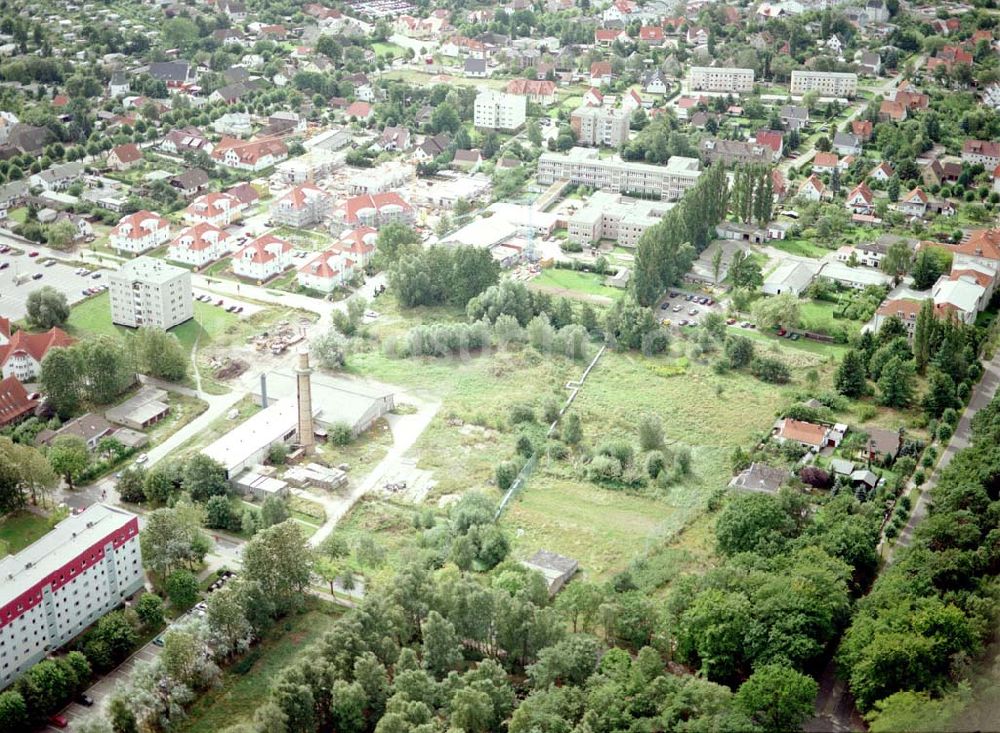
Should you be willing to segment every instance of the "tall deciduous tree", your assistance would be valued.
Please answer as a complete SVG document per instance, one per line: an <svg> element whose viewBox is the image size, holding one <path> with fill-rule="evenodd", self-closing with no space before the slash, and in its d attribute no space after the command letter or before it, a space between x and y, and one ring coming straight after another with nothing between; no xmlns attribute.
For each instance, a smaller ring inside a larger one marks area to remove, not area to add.
<svg viewBox="0 0 1000 733"><path fill-rule="evenodd" d="M90 459L86 443L82 438L76 435L61 435L54 440L48 451L48 458L53 470L65 479L70 488L73 488L75 479L87 468Z"/></svg>
<svg viewBox="0 0 1000 733"><path fill-rule="evenodd" d="M244 576L248 581L258 583L262 591L273 602L278 613L286 613L301 603L303 590L308 585L312 558L308 545L296 522L289 520L259 532L245 546L243 556Z"/></svg>
<svg viewBox="0 0 1000 733"><path fill-rule="evenodd" d="M43 286L42 288L32 291L28 296L26 302L26 313L29 323L35 327L45 329L64 325L70 314L70 309L65 295L51 286Z"/></svg>

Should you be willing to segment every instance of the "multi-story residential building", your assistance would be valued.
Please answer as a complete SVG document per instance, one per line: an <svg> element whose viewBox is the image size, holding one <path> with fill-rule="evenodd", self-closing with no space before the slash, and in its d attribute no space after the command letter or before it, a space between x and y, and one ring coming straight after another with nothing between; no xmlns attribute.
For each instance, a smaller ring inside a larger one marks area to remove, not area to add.
<svg viewBox="0 0 1000 733"><path fill-rule="evenodd" d="M322 222L330 210L331 198L325 191L311 184L303 184L293 188L286 194L275 202L271 209L271 217L275 222L294 227L305 227Z"/></svg>
<svg viewBox="0 0 1000 733"><path fill-rule="evenodd" d="M193 318L193 300L191 274L188 270L171 265L160 259L149 257L141 257L125 263L109 275L111 313L113 323L130 327L152 327L166 330Z"/></svg>
<svg viewBox="0 0 1000 733"><path fill-rule="evenodd" d="M627 110L620 108L597 107L582 105L572 112L570 120L570 125L574 132L578 143L585 146L618 148L628 141L630 116Z"/></svg>
<svg viewBox="0 0 1000 733"><path fill-rule="evenodd" d="M568 221L568 236L571 241L589 245L605 239L614 241L623 246L635 247L643 233L650 227L659 222L674 204L639 200L626 200L619 194L603 191L597 191L591 196L586 205L574 214Z"/></svg>
<svg viewBox="0 0 1000 733"><path fill-rule="evenodd" d="M243 208L240 202L235 198L225 193L212 192L201 196L196 199L184 210L183 218L189 224L206 223L219 227L225 227L237 220L240 216Z"/></svg>
<svg viewBox="0 0 1000 733"><path fill-rule="evenodd" d="M373 195L364 195L351 198L346 201L338 217L345 223L352 226L379 227L394 221L411 222L414 217L414 208L397 193L393 192L387 192Z"/></svg>
<svg viewBox="0 0 1000 733"><path fill-rule="evenodd" d="M42 361L51 349L68 346L76 341L61 329L55 326L45 333L30 333L22 329L12 332L10 320L0 317L0 370L3 378L13 377L22 382L30 382L37 379Z"/></svg>
<svg viewBox="0 0 1000 733"><path fill-rule="evenodd" d="M266 234L253 240L237 252L232 259L234 273L240 276L259 281L265 281L279 274L292 265L293 253L293 248L291 244L270 234Z"/></svg>
<svg viewBox="0 0 1000 733"><path fill-rule="evenodd" d="M831 72L821 72L806 70L796 70L791 73L790 93L794 95L801 95L814 90L819 92L822 97L834 97L853 98L857 91L857 75L853 73Z"/></svg>
<svg viewBox="0 0 1000 733"><path fill-rule="evenodd" d="M754 69L730 67L704 67L694 66L689 69L687 80L689 91L707 91L733 93L752 92L755 78Z"/></svg>
<svg viewBox="0 0 1000 733"><path fill-rule="evenodd" d="M167 259L187 264L199 268L224 256L232 251L232 236L218 227L205 222L186 228L169 244Z"/></svg>
<svg viewBox="0 0 1000 733"><path fill-rule="evenodd" d="M137 517L123 510L99 503L60 522L48 533L18 553L0 559L0 572L5 580L0 587L0 688L7 687L32 666L57 650L102 616L119 606L144 585Z"/></svg>
<svg viewBox="0 0 1000 733"><path fill-rule="evenodd" d="M223 137L213 150L211 155L214 160L227 167L242 170L257 172L264 170L286 159L288 154L288 148L282 140L275 138L266 138L258 140L246 141L227 137Z"/></svg>
<svg viewBox="0 0 1000 733"><path fill-rule="evenodd" d="M150 211L142 210L129 215L122 218L109 234L109 244L120 253L140 254L163 244L171 238L170 225L168 220Z"/></svg>
<svg viewBox="0 0 1000 733"><path fill-rule="evenodd" d="M356 262L342 252L331 248L318 254L299 269L296 276L298 285L325 293L329 293L348 282L354 275Z"/></svg>
<svg viewBox="0 0 1000 733"><path fill-rule="evenodd" d="M505 93L489 89L485 89L478 94L474 103L474 123L476 128L509 131L518 130L525 123L526 115L526 96Z"/></svg>
<svg viewBox="0 0 1000 733"><path fill-rule="evenodd" d="M1000 143L992 141L966 139L963 143L962 154L961 156L963 161L971 164L982 164L987 171L993 171L1000 163Z"/></svg>
<svg viewBox="0 0 1000 733"><path fill-rule="evenodd" d="M670 201L679 199L683 193L694 185L701 172L700 162L696 159L677 156L671 157L665 166L623 161L619 157L599 158L598 150L576 147L564 153L549 152L542 154L538 161L537 180L542 186L563 179L597 189L647 197L654 196Z"/></svg>
<svg viewBox="0 0 1000 733"><path fill-rule="evenodd" d="M284 181L290 184L297 184L316 181L330 174L335 168L338 158L334 152L320 148L316 148L300 156L283 161L275 167Z"/></svg>

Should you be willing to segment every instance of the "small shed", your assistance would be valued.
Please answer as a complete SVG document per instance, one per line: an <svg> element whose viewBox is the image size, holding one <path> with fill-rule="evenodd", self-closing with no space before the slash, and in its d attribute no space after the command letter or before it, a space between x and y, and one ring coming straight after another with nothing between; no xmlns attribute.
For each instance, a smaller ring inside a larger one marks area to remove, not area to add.
<svg viewBox="0 0 1000 733"><path fill-rule="evenodd" d="M541 548L530 558L522 563L525 567L540 572L546 580L550 597L555 596L577 571L579 566L578 561Z"/></svg>
<svg viewBox="0 0 1000 733"><path fill-rule="evenodd" d="M864 485L871 489L873 489L877 487L879 480L878 476L871 471L867 470L855 470L850 476L852 483Z"/></svg>
<svg viewBox="0 0 1000 733"><path fill-rule="evenodd" d="M830 461L830 468L835 474L840 475L849 476L854 473L855 469L854 463L845 459L835 458Z"/></svg>

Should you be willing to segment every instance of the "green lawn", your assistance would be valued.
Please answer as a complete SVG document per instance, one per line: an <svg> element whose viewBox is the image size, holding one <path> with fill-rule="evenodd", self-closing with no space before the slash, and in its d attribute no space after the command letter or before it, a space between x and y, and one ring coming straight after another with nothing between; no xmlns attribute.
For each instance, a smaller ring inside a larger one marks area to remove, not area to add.
<svg viewBox="0 0 1000 733"><path fill-rule="evenodd" d="M838 305L827 301L807 300L800 303L800 325L804 330L817 333L831 334L836 330L844 329L849 335L859 333L862 323L844 318L836 318L834 314L838 310Z"/></svg>
<svg viewBox="0 0 1000 733"><path fill-rule="evenodd" d="M780 240L769 241L770 246L793 255L814 258L820 258L830 253L831 250L804 239L790 239Z"/></svg>
<svg viewBox="0 0 1000 733"><path fill-rule="evenodd" d="M131 329L114 325L111 321L109 294L105 292L97 296L89 298L74 306L67 324L67 330L76 336L113 335L132 333ZM194 319L173 328L170 332L177 336L182 345L188 350L192 348L196 339L200 336L203 344L215 338L223 333L239 320L237 316L211 304L194 301Z"/></svg>
<svg viewBox="0 0 1000 733"><path fill-rule="evenodd" d="M186 718L175 723L172 727L180 733L213 733L252 718L254 710L262 704L277 673L318 640L333 627L338 613L336 608L310 601L311 608L302 614L278 623L263 642L249 653L260 657L246 673L241 675L229 670L222 674L219 685L200 697L190 710Z"/></svg>
<svg viewBox="0 0 1000 733"><path fill-rule="evenodd" d="M405 53L405 49L397 44L389 42L376 42L371 44L372 51L378 56L383 56L391 52L395 58L401 58Z"/></svg>
<svg viewBox="0 0 1000 733"><path fill-rule="evenodd" d="M22 224L26 221L27 215L27 207L19 207L8 211L8 219L17 224Z"/></svg>
<svg viewBox="0 0 1000 733"><path fill-rule="evenodd" d="M0 555L17 553L47 533L54 523L52 518L41 516L28 511L18 511L4 517L0 522Z"/></svg>
<svg viewBox="0 0 1000 733"><path fill-rule="evenodd" d="M621 298L624 294L623 290L603 285L605 276L565 269L550 268L544 270L531 281L531 285L556 291L556 294L572 297L578 294L597 296L614 300Z"/></svg>

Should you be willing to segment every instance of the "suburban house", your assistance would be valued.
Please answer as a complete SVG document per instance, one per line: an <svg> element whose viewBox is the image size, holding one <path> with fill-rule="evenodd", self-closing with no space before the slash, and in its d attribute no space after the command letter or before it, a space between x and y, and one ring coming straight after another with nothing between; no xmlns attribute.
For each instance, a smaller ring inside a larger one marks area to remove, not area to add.
<svg viewBox="0 0 1000 733"><path fill-rule="evenodd" d="M809 112L807 108L801 106L789 105L784 105L779 112L779 118L786 130L801 130L809 125Z"/></svg>
<svg viewBox="0 0 1000 733"><path fill-rule="evenodd" d="M839 132L834 135L832 143L834 149L841 155L860 155L862 151L862 145L860 139L852 133L844 132Z"/></svg>
<svg viewBox="0 0 1000 733"><path fill-rule="evenodd" d="M829 198L830 194L825 185L817 175L814 174L809 176L798 189L797 196L803 199L811 201L820 201Z"/></svg>
<svg viewBox="0 0 1000 733"><path fill-rule="evenodd" d="M330 248L343 253L361 267L367 266L375 254L378 231L371 227L359 227L343 234Z"/></svg>
<svg viewBox="0 0 1000 733"><path fill-rule="evenodd" d="M366 123L370 121L374 116L374 110L370 103L362 101L355 101L346 108L344 114L347 119L355 119L361 122Z"/></svg>
<svg viewBox="0 0 1000 733"><path fill-rule="evenodd" d="M109 245L120 253L125 252L133 254L140 254L166 243L170 238L170 224L168 220L152 212L142 210L122 218L109 234Z"/></svg>
<svg viewBox="0 0 1000 733"><path fill-rule="evenodd" d="M188 126L173 129L165 135L160 143L160 151L174 155L181 155L188 153L212 153L212 144L204 133L196 127Z"/></svg>
<svg viewBox="0 0 1000 733"><path fill-rule="evenodd" d="M151 62L148 72L153 79L164 82L168 88L178 88L192 84L197 80L197 74L195 68L183 61Z"/></svg>
<svg viewBox="0 0 1000 733"><path fill-rule="evenodd" d="M186 264L199 268L232 252L231 235L211 223L203 222L186 228L170 243L167 256L169 260Z"/></svg>
<svg viewBox="0 0 1000 733"><path fill-rule="evenodd" d="M307 183L294 187L272 205L271 212L272 219L276 222L293 227L305 227L321 223L329 212L331 203L331 198L326 192L312 184Z"/></svg>
<svg viewBox="0 0 1000 733"><path fill-rule="evenodd" d="M293 264L293 248L291 244L270 234L265 234L253 240L236 252L232 258L232 268L234 273L243 277L259 281L266 281L282 272Z"/></svg>
<svg viewBox="0 0 1000 733"><path fill-rule="evenodd" d="M897 210L906 215L921 218L928 212L929 197L922 189L918 187L907 193L896 205Z"/></svg>
<svg viewBox="0 0 1000 733"><path fill-rule="evenodd" d="M797 420L790 418L783 418L776 423L772 432L773 437L781 443L788 442L797 443L807 448L818 450L825 447L835 447L839 445L847 431L847 426L843 424L838 424L831 426Z"/></svg>
<svg viewBox="0 0 1000 733"><path fill-rule="evenodd" d="M330 293L338 287L342 286L354 276L355 263L351 258L341 251L331 248L316 255L310 260L299 268L296 277L297 281L301 286L325 293Z"/></svg>
<svg viewBox="0 0 1000 733"><path fill-rule="evenodd" d="M865 450L867 459L872 462L891 463L897 458L903 446L903 430L893 431L876 427L865 427L864 430L867 434Z"/></svg>
<svg viewBox="0 0 1000 733"><path fill-rule="evenodd" d="M383 129L382 134L378 141L372 145L382 151L407 151L410 147L411 136L410 131L407 127L399 126L388 126Z"/></svg>
<svg viewBox="0 0 1000 733"><path fill-rule="evenodd" d="M273 138L245 141L230 137L224 136L215 147L211 154L212 158L226 167L255 172L263 171L288 157L288 148L282 140Z"/></svg>
<svg viewBox="0 0 1000 733"><path fill-rule="evenodd" d="M751 466L735 476L729 483L729 488L766 493L776 493L780 488L790 477L790 472L785 469L773 467L766 464L754 462Z"/></svg>
<svg viewBox="0 0 1000 733"><path fill-rule="evenodd" d="M825 173L832 174L838 167L839 158L837 154L832 152L817 152L813 158L812 169L812 173Z"/></svg>
<svg viewBox="0 0 1000 733"><path fill-rule="evenodd" d="M611 61L599 61L591 64L590 71L590 76L589 83L593 86L599 87L603 85L610 85L613 80L613 73Z"/></svg>
<svg viewBox="0 0 1000 733"><path fill-rule="evenodd" d="M848 194L845 204L847 208L856 213L871 213L874 209L874 195L871 189L865 182L861 182Z"/></svg>
<svg viewBox="0 0 1000 733"><path fill-rule="evenodd" d="M961 158L963 162L974 164L978 163L983 165L985 169L991 171L1000 165L1000 142L967 139L963 143Z"/></svg>
<svg viewBox="0 0 1000 733"><path fill-rule="evenodd" d="M242 207L238 200L228 194L212 192L198 197L184 210L183 217L188 224L207 223L224 228L240 218Z"/></svg>
<svg viewBox="0 0 1000 733"><path fill-rule="evenodd" d="M70 346L76 341L60 328L54 327L43 333L30 333L22 329L12 333L10 320L0 317L0 368L3 378L13 377L22 382L31 382L37 378L42 361L51 349Z"/></svg>
<svg viewBox="0 0 1000 733"><path fill-rule="evenodd" d="M210 181L207 173L203 170L198 168L194 168L172 177L169 182L172 187L178 190L181 196L185 198L190 198L207 189Z"/></svg>
<svg viewBox="0 0 1000 733"><path fill-rule="evenodd" d="M868 177L873 180L885 183L889 181L895 173L892 167L888 162L882 161L870 172Z"/></svg>
<svg viewBox="0 0 1000 733"><path fill-rule="evenodd" d="M115 146L109 153L106 160L107 167L116 171L124 171L129 169L140 163L143 157L142 152L137 144L131 143Z"/></svg>

